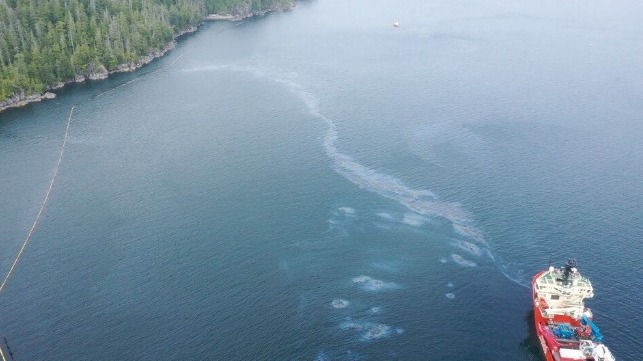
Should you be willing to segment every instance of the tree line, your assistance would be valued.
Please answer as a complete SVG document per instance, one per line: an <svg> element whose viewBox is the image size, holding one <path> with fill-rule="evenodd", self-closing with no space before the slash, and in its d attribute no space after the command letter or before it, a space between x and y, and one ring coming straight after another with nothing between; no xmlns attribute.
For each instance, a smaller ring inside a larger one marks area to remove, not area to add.
<svg viewBox="0 0 643 361"><path fill-rule="evenodd" d="M49 86L72 79L77 75L85 75L96 72L115 70L121 64L133 62L155 49L160 49L182 31L201 22L204 16L209 13L243 15L283 6L293 0L0 0L0 102L19 94L40 94Z"/></svg>

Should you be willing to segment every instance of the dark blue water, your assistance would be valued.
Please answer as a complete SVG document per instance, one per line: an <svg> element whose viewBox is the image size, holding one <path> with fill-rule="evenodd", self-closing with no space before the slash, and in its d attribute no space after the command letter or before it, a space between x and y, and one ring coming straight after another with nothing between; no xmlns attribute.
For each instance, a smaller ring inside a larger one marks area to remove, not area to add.
<svg viewBox="0 0 643 361"><path fill-rule="evenodd" d="M417 1L323 1L300 2L294 11L239 23L211 23L181 42L170 55L135 73L63 90L55 100L0 114L0 270L8 270L38 211L54 171L71 106L76 105L66 150L47 208L7 288L0 295L0 333L6 337L16 360L540 360L529 333L530 277L549 263L577 257L581 271L594 282L596 297L589 304L611 350L619 360L635 360L643 345L637 336L643 286L643 208L643 86L642 8L637 2Z"/></svg>

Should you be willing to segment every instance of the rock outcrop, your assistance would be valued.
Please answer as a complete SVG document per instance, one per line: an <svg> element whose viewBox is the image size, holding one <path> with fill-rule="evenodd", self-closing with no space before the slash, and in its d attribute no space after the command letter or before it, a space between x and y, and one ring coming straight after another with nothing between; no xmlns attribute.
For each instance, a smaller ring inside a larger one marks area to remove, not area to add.
<svg viewBox="0 0 643 361"><path fill-rule="evenodd" d="M45 94L38 94L26 95L23 93L20 94L0 102L0 111L10 108L15 107L22 107L30 103L37 102L41 101L45 99L52 99L56 97L55 93L48 92L43 93Z"/></svg>
<svg viewBox="0 0 643 361"><path fill-rule="evenodd" d="M205 20L209 20L214 21L221 20L238 21L256 16L263 16L269 13L290 10L296 7L295 2L284 4L276 4L269 8L264 10L258 11L253 11L251 3L247 2L242 4L236 5L229 14L210 14L205 17Z"/></svg>

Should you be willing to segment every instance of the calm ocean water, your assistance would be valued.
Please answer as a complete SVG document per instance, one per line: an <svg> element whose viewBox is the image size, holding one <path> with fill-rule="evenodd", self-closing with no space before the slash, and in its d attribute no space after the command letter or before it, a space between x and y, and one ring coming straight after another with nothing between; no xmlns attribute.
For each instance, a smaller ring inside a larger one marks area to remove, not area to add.
<svg viewBox="0 0 643 361"><path fill-rule="evenodd" d="M8 269L37 213L54 171L71 105L76 105L64 158L46 210L23 257L0 299L0 330L17 360L540 360L530 333L530 276L548 265L575 256L581 269L594 283L596 298L588 302L610 348L619 360L637 360L643 345L637 333L643 293L643 121L643 31L640 2L522 1L359 1L320 0L300 2L296 10L239 23L209 23L187 38L168 56L135 73L65 89L55 100L0 114L0 271Z"/></svg>

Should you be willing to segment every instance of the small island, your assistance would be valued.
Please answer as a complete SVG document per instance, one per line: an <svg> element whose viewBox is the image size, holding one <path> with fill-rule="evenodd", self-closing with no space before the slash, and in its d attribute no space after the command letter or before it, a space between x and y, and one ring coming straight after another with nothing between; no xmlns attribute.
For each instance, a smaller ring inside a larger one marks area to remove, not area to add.
<svg viewBox="0 0 643 361"><path fill-rule="evenodd" d="M28 0L0 2L0 111L55 97L52 91L63 87L67 84L104 79L113 73L132 71L163 55L175 47L177 38L185 34L195 32L203 20L238 20L294 7L294 0L94 0L87 2L80 1L44 0L35 2Z"/></svg>

